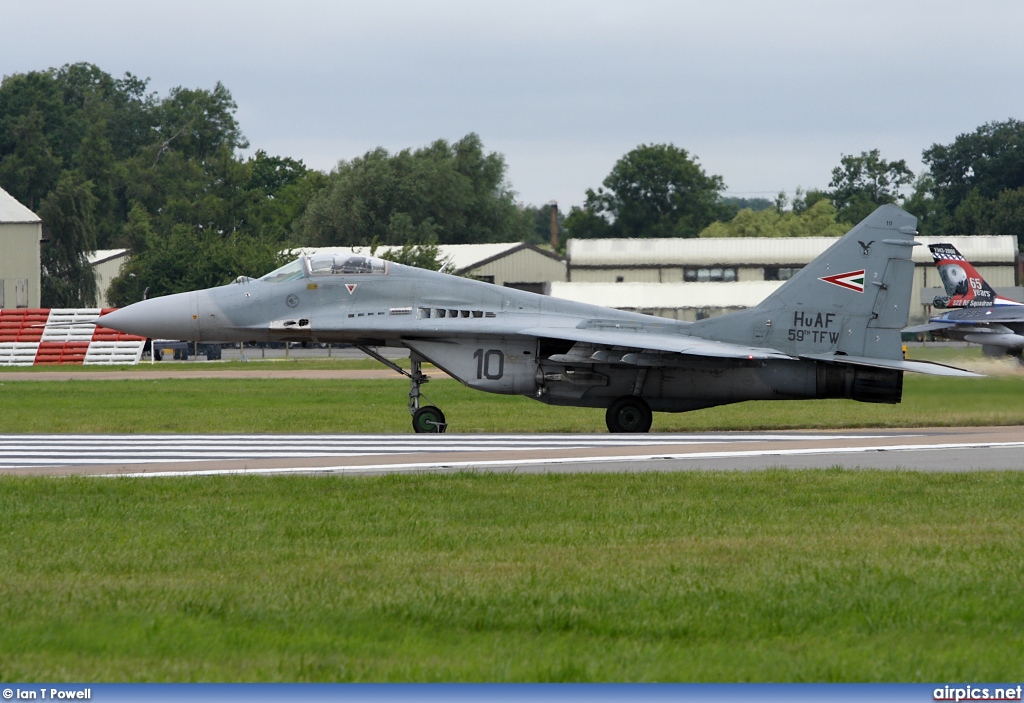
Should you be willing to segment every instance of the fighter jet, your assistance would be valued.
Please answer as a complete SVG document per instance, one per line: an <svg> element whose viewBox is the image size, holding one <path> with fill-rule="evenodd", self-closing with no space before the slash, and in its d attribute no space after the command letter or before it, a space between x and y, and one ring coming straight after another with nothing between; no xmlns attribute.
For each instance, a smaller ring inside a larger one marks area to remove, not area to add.
<svg viewBox="0 0 1024 703"><path fill-rule="evenodd" d="M1011 355L1024 365L1024 304L997 294L970 263L950 244L929 245L947 296L934 298L933 305L937 308L948 310L941 315L933 317L926 324L907 328L903 331L910 333L929 332L940 338L981 344L986 355L991 356Z"/></svg>
<svg viewBox="0 0 1024 703"><path fill-rule="evenodd" d="M229 285L142 301L101 317L103 326L149 337L210 341L291 341L349 343L410 379L409 407L415 432L444 432L448 425L440 408L420 405L420 388L427 381L420 364L428 361L472 389L527 396L548 404L604 408L610 432L648 432L653 412L680 412L749 400L845 398L866 402L899 403L904 371L954 376L977 375L959 369L902 358L900 332L907 321L912 282L915 218L891 204L878 209L756 307L723 316L687 323L557 299L345 252L303 256L258 279L241 277ZM378 346L405 347L410 351L411 370L405 370L376 352Z"/></svg>

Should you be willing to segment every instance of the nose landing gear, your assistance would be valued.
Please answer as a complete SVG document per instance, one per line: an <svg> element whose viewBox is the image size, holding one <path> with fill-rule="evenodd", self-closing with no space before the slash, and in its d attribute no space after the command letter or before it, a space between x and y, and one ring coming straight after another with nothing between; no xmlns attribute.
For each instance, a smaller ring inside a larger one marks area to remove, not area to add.
<svg viewBox="0 0 1024 703"><path fill-rule="evenodd" d="M419 407L420 386L428 382L429 378L421 372L420 366L421 362L412 354L411 359L411 372L409 376L411 383L409 394L409 410L412 415L412 423L415 433L444 433L448 427L443 412L435 406L431 405Z"/></svg>
<svg viewBox="0 0 1024 703"><path fill-rule="evenodd" d="M447 428L445 416L439 408L431 405L420 407L420 386L430 381L428 377L421 372L421 359L413 352L410 357L411 363L411 371L407 371L368 347L361 345L353 345L361 351L395 371L409 378L411 383L408 406L412 419L413 430L417 433L444 433Z"/></svg>

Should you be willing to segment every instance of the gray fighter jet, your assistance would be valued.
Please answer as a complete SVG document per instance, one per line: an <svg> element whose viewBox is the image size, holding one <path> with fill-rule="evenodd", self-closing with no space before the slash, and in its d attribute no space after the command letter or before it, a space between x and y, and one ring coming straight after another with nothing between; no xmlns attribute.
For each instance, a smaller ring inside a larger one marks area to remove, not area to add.
<svg viewBox="0 0 1024 703"><path fill-rule="evenodd" d="M529 396L547 404L606 408L606 424L611 432L647 432L652 424L652 411L679 412L749 400L845 398L866 402L899 403L904 371L957 376L977 375L959 369L902 358L900 332L907 322L913 270L911 257L917 219L897 207L886 205L878 209L756 307L720 317L685 323L548 297L348 253L304 256L256 280L243 277L226 286L141 301L102 317L103 326L149 337L212 341L292 341L350 343L410 379L409 407L415 432L445 432L445 415L436 406L420 406L420 386L427 381L419 365L427 360L469 387L489 392ZM376 346L406 347L411 353L411 372L376 354Z"/></svg>
<svg viewBox="0 0 1024 703"><path fill-rule="evenodd" d="M947 309L943 314L933 317L926 324L907 328L903 331L910 333L930 332L934 337L980 344L987 356L999 357L1005 355L1013 356L1024 365L1024 304L998 295L973 266L950 244L929 245L947 295L935 298L933 303L936 308Z"/></svg>

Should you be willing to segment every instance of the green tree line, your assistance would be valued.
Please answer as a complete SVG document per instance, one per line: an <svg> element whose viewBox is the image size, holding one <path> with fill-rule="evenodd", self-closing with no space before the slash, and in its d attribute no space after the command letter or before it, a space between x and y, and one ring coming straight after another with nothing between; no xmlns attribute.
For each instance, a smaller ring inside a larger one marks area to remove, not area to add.
<svg viewBox="0 0 1024 703"><path fill-rule="evenodd" d="M113 304L124 305L143 298L225 283L240 275L258 275L279 265L282 251L301 246L399 245L402 259L430 266L438 244L520 241L547 243L552 207L518 204L501 153L488 152L477 134L391 153L381 147L339 164L329 173L306 167L302 161L261 151L244 157L249 145L236 118L237 106L226 86L218 83L211 89L176 87L163 96L149 90L148 81L129 74L117 79L89 63L5 76L0 84L0 186L42 217L45 241L41 250L44 306L92 305L97 289L86 255L96 249L128 247L131 258L109 292ZM726 198L724 177L707 173L695 155L672 144L642 144L618 160L600 186L586 191L584 204L559 217L562 241L570 237L816 236L840 234L880 204L896 203L918 216L923 234L1016 234L1024 232L1024 123L1012 119L986 124L946 145L934 144L922 153L927 170L915 177L903 160L886 161L877 149L840 157L827 189L797 190L791 202L784 192L774 200Z"/></svg>

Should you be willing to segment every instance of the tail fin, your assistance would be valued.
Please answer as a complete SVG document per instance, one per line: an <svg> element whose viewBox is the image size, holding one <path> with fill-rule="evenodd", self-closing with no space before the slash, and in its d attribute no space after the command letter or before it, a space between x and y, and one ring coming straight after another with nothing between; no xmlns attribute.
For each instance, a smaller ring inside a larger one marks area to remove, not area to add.
<svg viewBox="0 0 1024 703"><path fill-rule="evenodd" d="M964 258L951 243L929 245L936 266L946 292L946 297L935 297L933 304L939 308L956 308L991 307L995 305L1020 305L1020 303L998 295L976 270L973 265Z"/></svg>
<svg viewBox="0 0 1024 703"><path fill-rule="evenodd" d="M917 219L894 205L883 205L858 224L756 307L742 312L694 323L701 326L698 333L729 341L767 347L795 356L819 355L902 359L900 330L907 325L914 267L911 257Z"/></svg>

